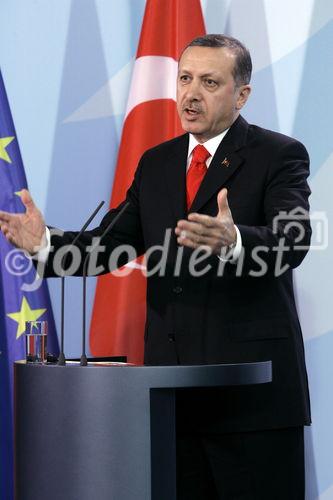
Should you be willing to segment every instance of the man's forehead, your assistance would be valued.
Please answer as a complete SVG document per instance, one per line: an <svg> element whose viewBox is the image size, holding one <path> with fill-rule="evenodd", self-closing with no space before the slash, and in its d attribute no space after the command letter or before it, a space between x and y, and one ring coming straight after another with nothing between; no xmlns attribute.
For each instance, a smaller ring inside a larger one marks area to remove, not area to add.
<svg viewBox="0 0 333 500"><path fill-rule="evenodd" d="M181 56L179 60L178 67L186 69L186 66L196 65L200 64L200 66L210 68L211 70L215 67L217 71L221 66L229 65L233 67L235 60L236 54L226 47L210 47L194 46L190 46L185 49Z"/></svg>

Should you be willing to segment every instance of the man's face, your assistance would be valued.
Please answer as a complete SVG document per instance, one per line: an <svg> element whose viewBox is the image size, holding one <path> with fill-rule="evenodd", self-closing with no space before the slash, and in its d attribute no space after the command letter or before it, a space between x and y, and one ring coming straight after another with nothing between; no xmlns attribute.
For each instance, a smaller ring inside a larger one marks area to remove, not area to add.
<svg viewBox="0 0 333 500"><path fill-rule="evenodd" d="M230 126L235 121L250 92L250 85L236 86L232 73L235 61L235 55L227 48L194 47L186 48L179 62L177 84L177 108L183 129L193 134L198 141L202 143L217 135Z"/></svg>

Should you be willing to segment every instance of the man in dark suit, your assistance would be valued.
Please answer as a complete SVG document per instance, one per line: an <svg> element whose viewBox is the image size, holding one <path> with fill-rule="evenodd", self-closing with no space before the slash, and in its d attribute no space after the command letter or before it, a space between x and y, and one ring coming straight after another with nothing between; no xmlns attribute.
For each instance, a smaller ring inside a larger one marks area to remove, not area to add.
<svg viewBox="0 0 333 500"><path fill-rule="evenodd" d="M178 421L177 461L178 471L178 495L180 499L205 499L300 500L304 498L304 458L303 427L311 422L302 337L293 293L292 270L301 263L307 251L311 233L308 215L308 198L310 191L306 181L309 171L309 159L304 146L294 139L248 124L239 114L250 93L251 59L247 50L238 40L219 35L208 35L193 41L184 51L180 59L177 86L177 103L179 115L186 134L147 151L142 157L126 199L129 204L122 216L102 242L108 250L99 254L97 262L107 272L113 250L124 244L131 244L139 255L156 246L168 247L164 266L159 266L161 255L157 247L148 257L147 318L145 337L145 364L200 364L273 360L273 382L269 384L207 391L180 391L177 401ZM32 253L43 238L48 238L42 217L26 191L21 197L27 208L25 216L0 213L0 228L9 240ZM47 249L46 276L55 276L54 263L57 250L74 239L75 232L52 236ZM82 255L86 255L93 238L99 236L123 206L107 213L99 228L85 233L78 243ZM125 251L116 264L123 265L126 261ZM74 274L83 272L80 264Z"/></svg>

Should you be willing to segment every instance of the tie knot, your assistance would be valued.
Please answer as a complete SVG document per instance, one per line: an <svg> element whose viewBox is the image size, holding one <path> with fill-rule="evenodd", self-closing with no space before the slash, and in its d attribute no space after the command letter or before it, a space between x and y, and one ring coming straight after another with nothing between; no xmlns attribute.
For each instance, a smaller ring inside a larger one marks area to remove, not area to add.
<svg viewBox="0 0 333 500"><path fill-rule="evenodd" d="M205 163L208 158L209 158L210 154L207 150L203 145L198 145L194 148L193 152L193 156L192 159L193 163Z"/></svg>

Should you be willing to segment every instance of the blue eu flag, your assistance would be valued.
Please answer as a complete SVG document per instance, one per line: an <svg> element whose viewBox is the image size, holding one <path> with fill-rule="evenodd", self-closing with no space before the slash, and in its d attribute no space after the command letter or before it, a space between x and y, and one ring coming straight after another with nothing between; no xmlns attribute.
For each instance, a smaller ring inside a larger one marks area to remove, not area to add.
<svg viewBox="0 0 333 500"><path fill-rule="evenodd" d="M48 320L48 351L57 354L58 350L58 343L48 290L45 281L39 288L29 286L35 279L35 271L30 259L26 258L22 252L12 246L0 232L0 486L1 498L8 500L13 500L13 363L17 360L25 358L25 348L24 341L25 321L34 320ZM27 183L17 138L1 73L0 70L0 210L17 213L25 211L20 195L22 189L27 188Z"/></svg>

